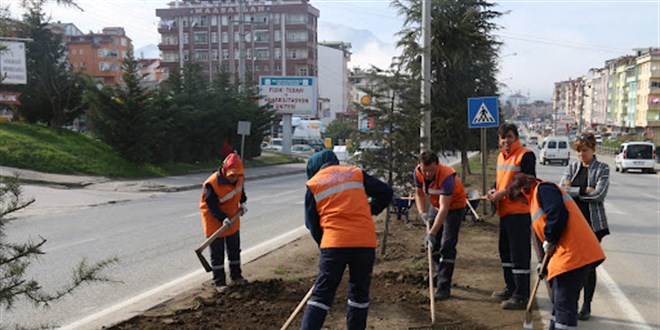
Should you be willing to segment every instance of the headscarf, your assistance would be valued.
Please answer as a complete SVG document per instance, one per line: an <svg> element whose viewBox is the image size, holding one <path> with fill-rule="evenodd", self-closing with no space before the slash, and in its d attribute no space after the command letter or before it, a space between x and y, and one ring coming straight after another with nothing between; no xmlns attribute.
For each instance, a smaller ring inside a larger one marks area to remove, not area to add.
<svg viewBox="0 0 660 330"><path fill-rule="evenodd" d="M306 170L307 178L310 179L327 163L330 165L338 165L339 161L337 157L333 151L329 150L323 150L312 155L307 163Z"/></svg>
<svg viewBox="0 0 660 330"><path fill-rule="evenodd" d="M244 175L244 167L239 155L235 153L230 153L223 162L221 170L225 177L227 177L233 174L240 175Z"/></svg>

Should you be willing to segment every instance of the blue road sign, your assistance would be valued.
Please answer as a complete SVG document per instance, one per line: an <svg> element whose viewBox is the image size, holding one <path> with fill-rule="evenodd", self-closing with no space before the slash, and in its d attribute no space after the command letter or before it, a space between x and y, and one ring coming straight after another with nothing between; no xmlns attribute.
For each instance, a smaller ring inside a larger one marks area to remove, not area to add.
<svg viewBox="0 0 660 330"><path fill-rule="evenodd" d="M499 126L498 98L494 96L490 97L468 98L468 128L486 128Z"/></svg>

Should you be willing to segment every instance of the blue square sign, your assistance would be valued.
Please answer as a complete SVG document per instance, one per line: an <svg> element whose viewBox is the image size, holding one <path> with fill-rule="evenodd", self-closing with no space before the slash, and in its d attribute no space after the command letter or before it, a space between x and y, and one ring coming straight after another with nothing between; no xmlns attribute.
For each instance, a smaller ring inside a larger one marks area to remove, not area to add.
<svg viewBox="0 0 660 330"><path fill-rule="evenodd" d="M499 122L498 99L496 96L489 97L469 98L468 101L468 128L480 128L499 127Z"/></svg>

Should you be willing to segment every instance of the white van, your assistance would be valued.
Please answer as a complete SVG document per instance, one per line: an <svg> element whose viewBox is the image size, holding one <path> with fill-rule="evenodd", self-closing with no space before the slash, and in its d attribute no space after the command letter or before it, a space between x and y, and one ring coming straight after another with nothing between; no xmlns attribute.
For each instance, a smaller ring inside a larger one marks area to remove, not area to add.
<svg viewBox="0 0 660 330"><path fill-rule="evenodd" d="M644 172L651 173L655 173L654 167L656 162L656 154L655 145L650 142L628 142L622 144L618 152L615 157L615 170L624 173L630 169L638 169Z"/></svg>
<svg viewBox="0 0 660 330"><path fill-rule="evenodd" d="M570 142L568 137L564 136L550 136L545 138L539 148L541 151L539 157L539 162L544 165L548 163L557 162L561 162L561 164L565 166L568 165L570 157Z"/></svg>

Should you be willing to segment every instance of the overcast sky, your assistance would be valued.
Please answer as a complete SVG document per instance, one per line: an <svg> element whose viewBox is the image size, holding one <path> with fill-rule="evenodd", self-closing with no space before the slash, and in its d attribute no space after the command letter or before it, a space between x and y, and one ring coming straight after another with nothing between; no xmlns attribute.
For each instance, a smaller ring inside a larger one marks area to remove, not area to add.
<svg viewBox="0 0 660 330"><path fill-rule="evenodd" d="M519 92L534 99L550 100L554 82L583 75L591 68L602 67L605 60L632 53L632 48L660 47L660 0L578 1L547 0L543 1L498 1L497 9L508 13L497 22L503 27L497 34L504 43L502 50L500 81L505 84L504 94ZM394 46L397 40L395 33L401 29L402 20L386 0L311 0L312 4L320 10L318 41L326 40L351 42L353 54L350 66L367 67L371 64L381 67L387 67L391 58L400 52ZM74 9L48 6L53 21L72 22L84 32L99 31L106 26L122 26L133 41L134 48L138 49L149 44L158 44L156 8L167 8L168 0L76 0L86 12L82 13ZM9 3L14 12L18 9L17 0L2 0Z"/></svg>

